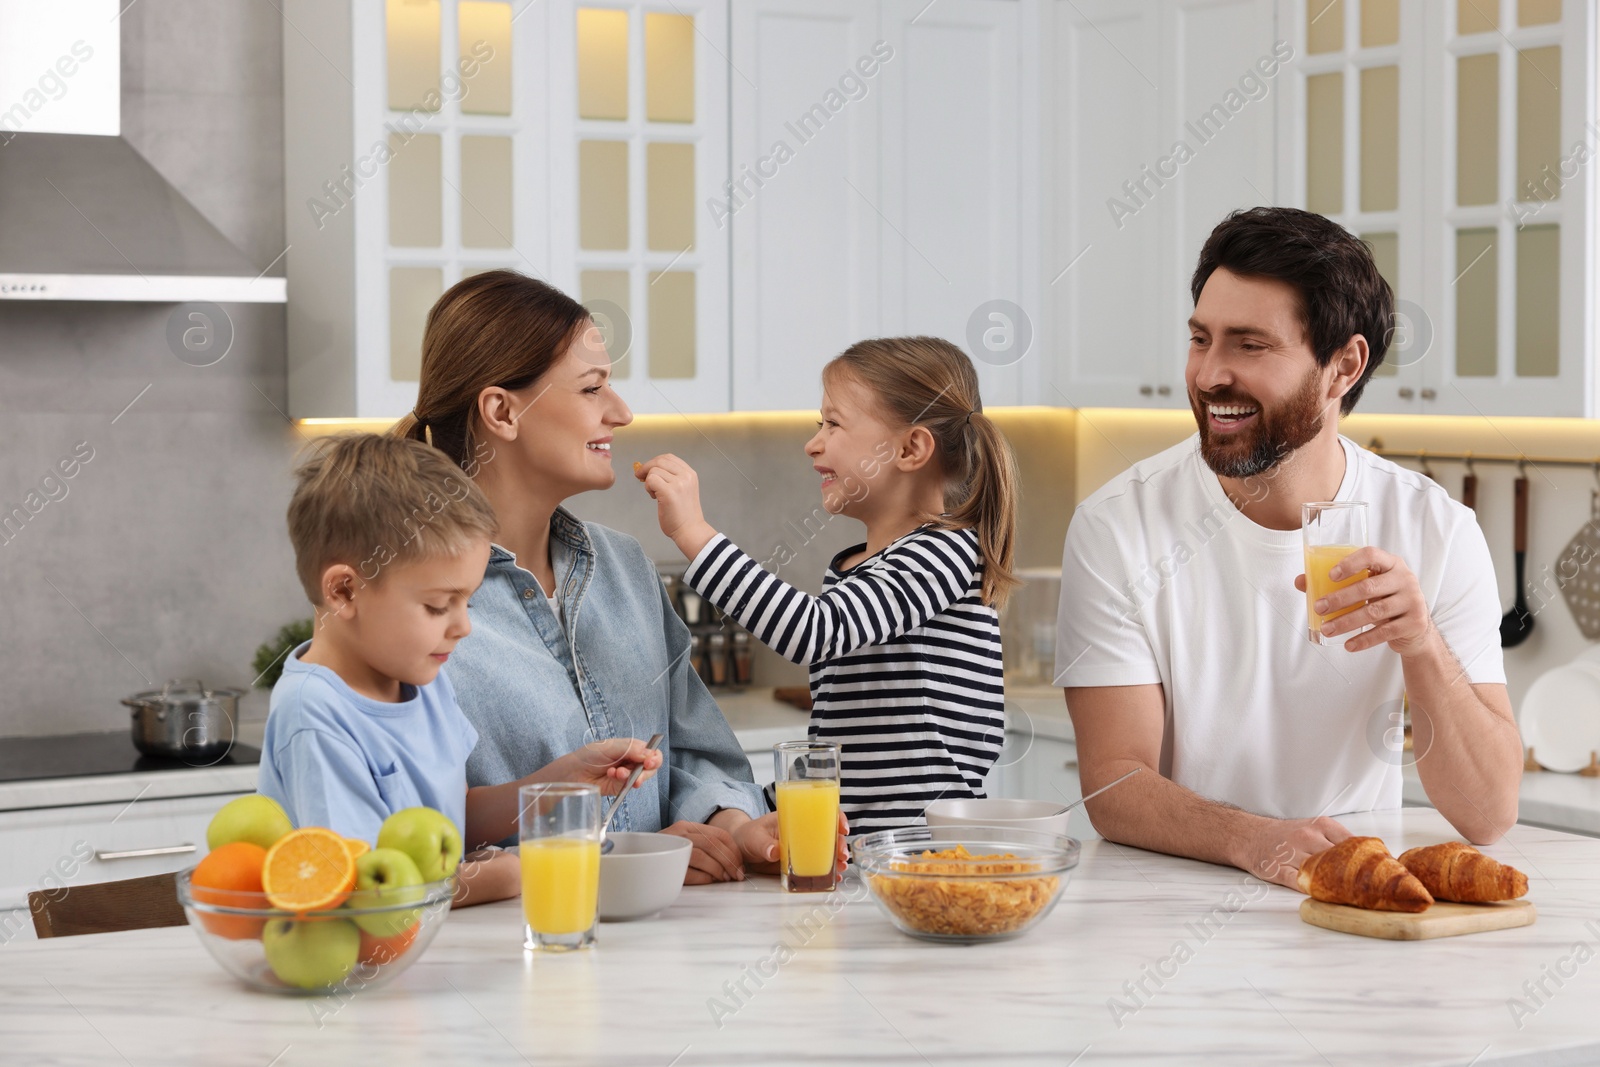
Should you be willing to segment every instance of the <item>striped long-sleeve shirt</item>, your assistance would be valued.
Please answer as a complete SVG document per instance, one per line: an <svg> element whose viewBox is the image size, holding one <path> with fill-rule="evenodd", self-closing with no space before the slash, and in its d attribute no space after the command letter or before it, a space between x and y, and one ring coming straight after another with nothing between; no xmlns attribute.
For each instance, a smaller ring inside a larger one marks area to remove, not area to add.
<svg viewBox="0 0 1600 1067"><path fill-rule="evenodd" d="M811 738L841 744L841 801L854 833L921 823L925 805L938 798L983 797L983 780L997 758L1004 739L1004 696L1001 642L997 611L981 602L982 563L973 531L923 526L846 571L839 564L865 546L844 550L829 564L821 596L812 597L777 578L720 534L704 547L685 573L685 581L785 658L810 666Z"/></svg>

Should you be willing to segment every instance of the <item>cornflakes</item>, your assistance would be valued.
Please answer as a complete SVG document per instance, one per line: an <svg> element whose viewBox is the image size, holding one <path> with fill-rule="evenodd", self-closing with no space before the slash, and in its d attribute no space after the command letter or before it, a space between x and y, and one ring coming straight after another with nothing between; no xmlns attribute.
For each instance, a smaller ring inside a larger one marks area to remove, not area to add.
<svg viewBox="0 0 1600 1067"><path fill-rule="evenodd" d="M889 861L888 870L897 874L943 874L964 876L952 879L906 878L885 873L869 875L870 884L881 902L905 924L920 932L946 936L989 936L1011 932L1026 926L1053 901L1060 884L1056 876L1031 878L997 877L981 881L979 875L1008 876L1040 870L1040 861L1021 859L1009 853L974 855L959 843L954 849L922 852L918 857Z"/></svg>

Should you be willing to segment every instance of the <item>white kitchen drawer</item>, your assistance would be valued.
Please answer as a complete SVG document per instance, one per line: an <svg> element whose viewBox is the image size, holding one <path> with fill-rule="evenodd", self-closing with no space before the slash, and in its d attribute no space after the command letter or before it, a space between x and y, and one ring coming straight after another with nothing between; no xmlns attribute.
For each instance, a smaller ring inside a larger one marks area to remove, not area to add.
<svg viewBox="0 0 1600 1067"><path fill-rule="evenodd" d="M28 891L122 879L183 869L193 864L207 852L204 835L212 815L235 794L163 799L30 810L0 813L0 909L25 907ZM193 847L162 854L118 858L114 854L142 850L176 849Z"/></svg>

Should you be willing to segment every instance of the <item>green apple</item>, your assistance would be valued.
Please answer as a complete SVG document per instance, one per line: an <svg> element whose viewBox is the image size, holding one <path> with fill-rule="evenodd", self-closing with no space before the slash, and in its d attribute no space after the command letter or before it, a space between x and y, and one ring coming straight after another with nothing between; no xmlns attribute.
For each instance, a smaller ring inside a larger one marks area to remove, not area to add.
<svg viewBox="0 0 1600 1067"><path fill-rule="evenodd" d="M257 793L233 799L219 809L208 826L207 841L209 849L214 851L227 844L239 841L254 843L265 849L269 848L279 839L293 830L294 826L281 806L271 798Z"/></svg>
<svg viewBox="0 0 1600 1067"><path fill-rule="evenodd" d="M307 989L323 988L339 982L355 967L360 949L360 929L349 920L307 919L276 919L268 922L261 935L266 960L279 979L289 985Z"/></svg>
<svg viewBox="0 0 1600 1067"><path fill-rule="evenodd" d="M379 848L367 852L356 858L357 890L345 901L345 908L368 909L422 901L426 892L419 888L424 880L415 863L407 853L393 848ZM353 916L353 921L365 932L379 938L387 938L404 932L417 921L421 913L420 907Z"/></svg>
<svg viewBox="0 0 1600 1067"><path fill-rule="evenodd" d="M397 849L411 857L425 882L439 881L455 872L462 856L462 839L459 831L449 818L437 810L420 806L401 810L389 816L381 826L376 843L379 849Z"/></svg>

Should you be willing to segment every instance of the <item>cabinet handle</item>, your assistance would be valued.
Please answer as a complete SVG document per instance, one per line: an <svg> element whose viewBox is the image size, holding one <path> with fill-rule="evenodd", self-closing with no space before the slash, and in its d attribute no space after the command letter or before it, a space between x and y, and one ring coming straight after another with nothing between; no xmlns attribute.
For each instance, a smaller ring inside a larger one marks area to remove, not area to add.
<svg viewBox="0 0 1600 1067"><path fill-rule="evenodd" d="M94 857L97 861L106 861L157 856L186 854L196 852L196 846L190 842L181 845L114 851L95 850Z"/></svg>
<svg viewBox="0 0 1600 1067"><path fill-rule="evenodd" d="M1408 400L1414 396L1414 390L1410 387L1403 386L1398 389L1398 394L1401 399Z"/></svg>
<svg viewBox="0 0 1600 1067"><path fill-rule="evenodd" d="M1143 396L1148 396L1152 395L1153 391L1152 387L1149 384L1139 386L1139 393Z"/></svg>
<svg viewBox="0 0 1600 1067"><path fill-rule="evenodd" d="M1078 761L1075 759L1069 759L1064 762L1064 769L1070 770L1078 768Z"/></svg>
<svg viewBox="0 0 1600 1067"><path fill-rule="evenodd" d="M1425 400L1432 400L1436 398L1436 390L1430 387L1431 388L1423 388L1420 393L1421 398Z"/></svg>
<svg viewBox="0 0 1600 1067"><path fill-rule="evenodd" d="M1157 393L1161 396L1169 396L1171 393L1171 386L1163 384L1157 387Z"/></svg>

